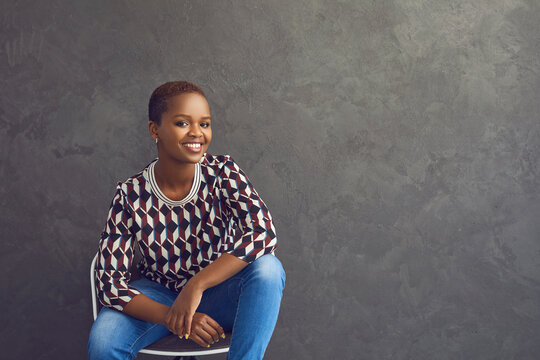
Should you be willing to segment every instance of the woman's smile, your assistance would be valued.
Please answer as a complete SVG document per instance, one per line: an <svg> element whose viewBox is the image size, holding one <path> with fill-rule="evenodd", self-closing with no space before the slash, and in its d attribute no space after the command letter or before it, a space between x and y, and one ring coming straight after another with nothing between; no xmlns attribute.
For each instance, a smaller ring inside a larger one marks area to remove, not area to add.
<svg viewBox="0 0 540 360"><path fill-rule="evenodd" d="M202 143L198 142L189 142L187 143L183 143L183 146L195 153L197 153L201 152L202 148Z"/></svg>

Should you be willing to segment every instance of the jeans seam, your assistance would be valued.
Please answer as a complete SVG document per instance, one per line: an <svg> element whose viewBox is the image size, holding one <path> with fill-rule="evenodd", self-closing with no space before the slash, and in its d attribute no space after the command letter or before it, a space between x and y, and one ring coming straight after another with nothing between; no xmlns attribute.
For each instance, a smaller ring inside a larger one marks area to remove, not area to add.
<svg viewBox="0 0 540 360"><path fill-rule="evenodd" d="M146 334L157 326L159 326L159 324L154 324L153 326L149 328L143 333L135 340L130 348L130 355L134 357L132 358L135 358L137 354L133 354L133 349L134 347L142 337L146 335Z"/></svg>
<svg viewBox="0 0 540 360"><path fill-rule="evenodd" d="M229 346L229 350L227 358L233 358L230 351L233 339L235 324L236 326L236 322L238 315L238 313L240 298L241 295L243 290L244 280L242 277L239 277L240 281L240 294L239 294L236 308L234 321L233 322L233 326L231 334L231 338Z"/></svg>

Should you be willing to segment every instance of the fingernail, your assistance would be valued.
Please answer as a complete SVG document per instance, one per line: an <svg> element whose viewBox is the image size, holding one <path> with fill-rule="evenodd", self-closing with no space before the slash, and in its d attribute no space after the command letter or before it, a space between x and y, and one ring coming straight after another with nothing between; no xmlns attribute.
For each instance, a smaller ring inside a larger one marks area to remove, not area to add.
<svg viewBox="0 0 540 360"><path fill-rule="evenodd" d="M188 334L185 334L185 339L188 339Z"/></svg>
<svg viewBox="0 0 540 360"><path fill-rule="evenodd" d="M224 340L225 338L225 334L223 333L222 332L221 336Z"/></svg>
<svg viewBox="0 0 540 360"><path fill-rule="evenodd" d="M207 348L211 347L209 346L211 345L207 345Z"/></svg>

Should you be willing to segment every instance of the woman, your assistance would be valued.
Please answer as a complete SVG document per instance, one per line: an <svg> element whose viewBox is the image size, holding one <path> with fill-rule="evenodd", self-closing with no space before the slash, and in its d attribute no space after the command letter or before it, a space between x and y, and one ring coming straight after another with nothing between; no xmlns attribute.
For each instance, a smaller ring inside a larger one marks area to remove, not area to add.
<svg viewBox="0 0 540 360"><path fill-rule="evenodd" d="M139 173L118 184L100 242L96 273L100 303L104 304L92 328L88 345L90 359L134 359L140 349L171 333L194 341L203 347L210 347L224 335L224 331L233 331L227 359L262 359L277 320L285 279L283 268L273 253L278 244L271 216L266 206L244 173L230 156L213 156L206 153L212 137L210 110L204 92L193 83L178 81L163 84L154 91L149 102L149 131L157 145L158 157ZM139 280L130 282L129 269L137 245L144 256L139 268L144 276Z"/></svg>

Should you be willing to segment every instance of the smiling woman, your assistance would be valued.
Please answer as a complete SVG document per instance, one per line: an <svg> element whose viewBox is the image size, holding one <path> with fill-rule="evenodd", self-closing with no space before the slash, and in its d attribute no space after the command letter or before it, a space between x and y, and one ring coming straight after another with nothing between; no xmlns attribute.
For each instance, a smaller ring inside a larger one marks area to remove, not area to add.
<svg viewBox="0 0 540 360"><path fill-rule="evenodd" d="M271 214L245 174L229 155L210 155L207 151L212 138L210 109L204 92L192 83L180 81L163 84L152 93L149 105L149 131L157 145L158 157L137 174L118 184L100 242L96 273L100 302L104 305L91 330L89 342L89 359L132 359L145 346L172 333L193 341L204 347L209 347L223 337L225 331L233 331L228 359L262 359L276 323L286 276L281 264L274 254L278 242ZM137 246L144 257L139 265L143 278L132 282L128 272Z"/></svg>

